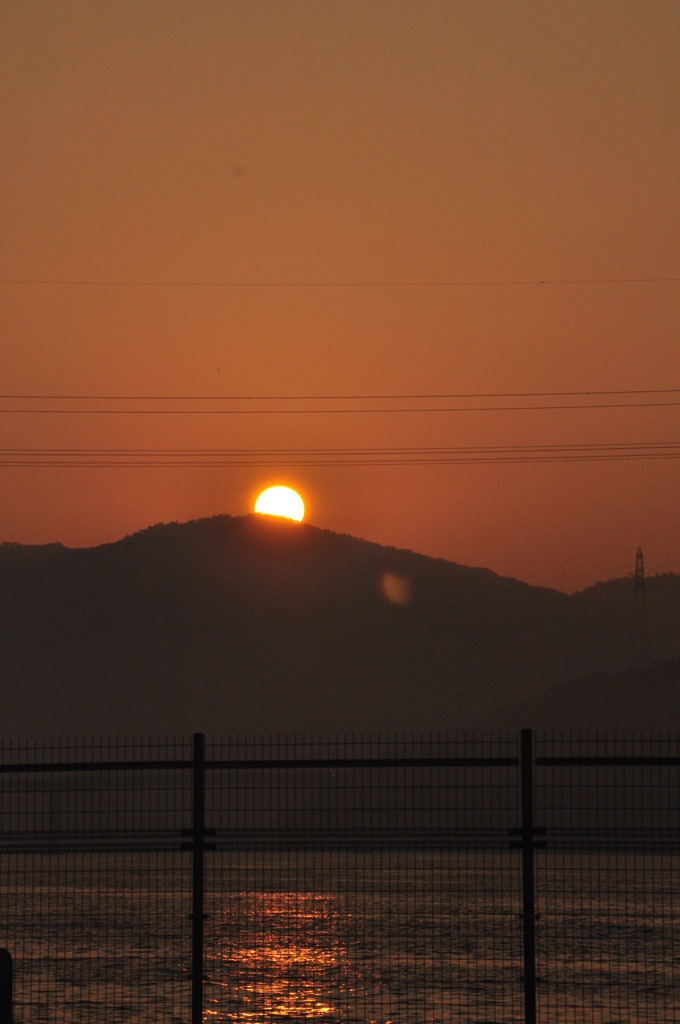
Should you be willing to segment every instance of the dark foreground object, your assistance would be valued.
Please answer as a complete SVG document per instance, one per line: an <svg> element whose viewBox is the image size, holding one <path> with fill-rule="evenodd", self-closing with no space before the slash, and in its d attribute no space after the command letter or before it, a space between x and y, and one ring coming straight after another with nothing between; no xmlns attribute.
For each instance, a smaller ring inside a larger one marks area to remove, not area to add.
<svg viewBox="0 0 680 1024"><path fill-rule="evenodd" d="M12 1004L12 996L13 968L11 954L7 949L2 948L0 951L0 1024L12 1024L13 1019Z"/></svg>

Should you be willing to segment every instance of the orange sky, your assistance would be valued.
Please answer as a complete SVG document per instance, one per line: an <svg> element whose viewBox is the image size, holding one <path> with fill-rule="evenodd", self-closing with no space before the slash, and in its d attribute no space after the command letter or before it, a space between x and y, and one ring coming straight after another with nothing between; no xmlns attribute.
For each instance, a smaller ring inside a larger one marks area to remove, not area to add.
<svg viewBox="0 0 680 1024"><path fill-rule="evenodd" d="M636 546L643 545L648 572L680 570L680 461L656 456L680 453L680 404L680 371L680 6L676 0L571 2L559 0L371 0L203 0L198 4L160 0L10 0L0 9L2 107L0 298L1 462L54 461L54 451L126 453L120 461L140 461L139 450L192 452L168 466L0 466L0 541L97 545L155 522L248 511L258 487L283 481L299 488L313 524L569 590L633 569ZM644 445L647 459L517 462L517 447L605 445ZM229 466L249 451L321 449L331 465ZM423 464L423 449L482 449L486 460L513 448L511 463ZM356 449L415 449L416 464L375 464ZM409 396L500 394L507 398L413 398ZM349 449L351 465L339 465L329 449ZM650 392L579 397L575 392ZM198 449L237 454L197 457Z"/></svg>

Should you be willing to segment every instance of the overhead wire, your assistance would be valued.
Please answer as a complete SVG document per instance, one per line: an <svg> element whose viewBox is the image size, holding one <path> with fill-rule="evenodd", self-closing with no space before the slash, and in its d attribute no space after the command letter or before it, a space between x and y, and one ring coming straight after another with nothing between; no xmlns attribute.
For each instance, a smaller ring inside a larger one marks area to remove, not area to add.
<svg viewBox="0 0 680 1024"><path fill-rule="evenodd" d="M425 460L358 460L328 461L319 460L302 462L295 460L282 461L275 463L265 460L255 460L240 462L221 460L200 463L175 461L171 462L145 461L90 462L58 461L0 461L0 468L167 468L274 468L336 468L340 466L358 467L413 466L496 465L515 463L608 462L615 461L649 461L653 459L678 459L680 455L664 456L593 457L492 458L480 458Z"/></svg>
<svg viewBox="0 0 680 1024"><path fill-rule="evenodd" d="M674 449L680 447L680 441L644 442L577 442L548 444L491 445L437 446L347 446L303 448L160 448L156 447L140 448L30 448L24 447L0 449L0 453L9 454L99 455L141 455L145 456L166 455L261 455L268 456L285 455L367 455L454 454L487 452L504 453L525 453L551 451L626 450L669 448Z"/></svg>
<svg viewBox="0 0 680 1024"><path fill-rule="evenodd" d="M107 408L42 408L36 407L0 408L0 415L70 415L147 416L171 415L176 416L236 416L345 415L424 414L506 412L586 411L590 410L667 408L680 406L680 399L644 402L546 403L542 404L427 406L365 406L352 408L336 407L256 408L194 408L190 409L156 408L131 409Z"/></svg>
<svg viewBox="0 0 680 1024"><path fill-rule="evenodd" d="M487 392L447 392L373 393L343 393L256 394L246 395L230 394L226 395L146 394L60 394L54 393L44 394L0 394L0 400L7 401L227 401L318 401L433 400L512 398L577 397L592 397L634 395L680 394L680 387L674 388L646 388L598 390L594 389L578 390Z"/></svg>
<svg viewBox="0 0 680 1024"><path fill-rule="evenodd" d="M180 448L176 449L148 448L133 449L121 448L102 449L98 448L10 448L0 449L0 466L40 466L177 467L350 466L497 464L508 463L655 460L680 458L680 441L660 442L631 442L537 445L418 447L267 448L219 449Z"/></svg>
<svg viewBox="0 0 680 1024"><path fill-rule="evenodd" d="M600 390L466 393L458 392L380 394L230 395L32 394L0 394L0 400L11 405L0 407L0 414L149 416L160 415L199 416L229 415L272 416L291 415L414 414L493 412L582 411L602 409L648 409L680 406L679 387ZM407 446L311 448L78 448L0 448L0 466L236 466L445 465L493 463L658 460L674 459L680 457L680 441L636 442L615 442L469 446ZM156 402L227 403L237 408L158 408ZM477 405L421 404L427 402L480 400L486 398L503 400L503 404ZM12 402L51 402L50 407L12 406ZM108 403L147 403L143 408L118 408ZM58 402L87 403L86 407L53 407ZM251 408L250 402L276 403L275 408ZM623 401L580 401L584 398L619 398ZM394 401L421 403L413 405L375 405ZM546 398L573 398L573 402L545 402ZM338 402L354 403L348 407L338 406ZM538 399L531 405L524 399ZM290 402L297 404L292 408L284 404Z"/></svg>
<svg viewBox="0 0 680 1024"><path fill-rule="evenodd" d="M0 278L0 285L23 286L73 286L92 287L105 286L139 288L173 288L294 289L349 289L414 288L491 287L617 285L678 283L680 276L665 276L554 278L482 279L403 280L377 281L322 281L318 280L294 281L261 281L161 279L140 280L104 278L100 279L80 278L69 279L49 278Z"/></svg>

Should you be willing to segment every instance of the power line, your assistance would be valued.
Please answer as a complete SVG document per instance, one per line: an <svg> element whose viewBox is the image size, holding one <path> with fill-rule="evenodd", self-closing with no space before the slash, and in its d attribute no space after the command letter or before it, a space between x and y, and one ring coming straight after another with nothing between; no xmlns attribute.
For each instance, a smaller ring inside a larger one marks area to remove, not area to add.
<svg viewBox="0 0 680 1024"><path fill-rule="evenodd" d="M300 394L276 395L266 394L244 395L189 395L175 394L153 395L111 394L0 394L0 400L33 401L232 401L317 401L422 400L467 399L568 397L679 394L680 388L626 389L559 391L470 392L350 394Z"/></svg>
<svg viewBox="0 0 680 1024"><path fill-rule="evenodd" d="M429 446L353 446L310 448L132 448L8 448L0 449L0 454L32 455L37 454L64 455L249 455L282 455L357 454L376 455L432 453L476 453L485 452L518 453L553 451L643 450L648 449L680 448L680 441L596 442L540 444L501 445Z"/></svg>
<svg viewBox="0 0 680 1024"><path fill-rule="evenodd" d="M366 281L281 281L173 280L91 279L85 278L69 279L47 278L10 278L0 279L0 285L17 286L58 286L97 287L104 286L137 288L262 289L357 289L410 288L497 287L615 285L678 283L679 276L651 276L647 277L593 277L571 278L469 279Z"/></svg>
<svg viewBox="0 0 680 1024"><path fill-rule="evenodd" d="M307 460L291 459L274 462L265 459L237 461L223 459L201 462L194 461L184 462L177 460L156 461L150 460L92 462L60 460L40 461L0 460L0 468L6 469L15 468L52 469L58 468L99 469L171 469L175 468L192 469L221 468L225 469L268 468L288 469L305 467L317 469L344 466L433 466L492 465L540 463L631 462L669 461L680 458L680 452L673 455L587 456L547 456L532 458L509 458L447 459L383 459Z"/></svg>
<svg viewBox="0 0 680 1024"><path fill-rule="evenodd" d="M376 407L350 408L333 407L329 408L241 409L113 409L90 408L84 409L37 408L0 408L0 415L109 415L142 416L172 415L179 416L252 416L317 415L422 414L500 412L581 411L611 409L641 409L675 407L680 406L680 401L654 401L646 402L591 403L485 406Z"/></svg>
<svg viewBox="0 0 680 1024"><path fill-rule="evenodd" d="M344 466L433 465L616 461L680 459L680 442L661 442L494 446L277 449L67 449L0 449L0 466L7 467L136 467L275 467L305 466L310 467Z"/></svg>

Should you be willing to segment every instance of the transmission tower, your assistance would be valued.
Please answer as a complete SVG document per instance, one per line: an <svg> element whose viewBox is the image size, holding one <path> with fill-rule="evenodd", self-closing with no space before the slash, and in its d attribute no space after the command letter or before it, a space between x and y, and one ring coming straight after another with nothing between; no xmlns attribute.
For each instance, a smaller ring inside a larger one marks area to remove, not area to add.
<svg viewBox="0 0 680 1024"><path fill-rule="evenodd" d="M643 553L639 546L636 555L633 596L633 607L631 625L631 659L633 667L643 667L651 664L651 655L647 603Z"/></svg>

